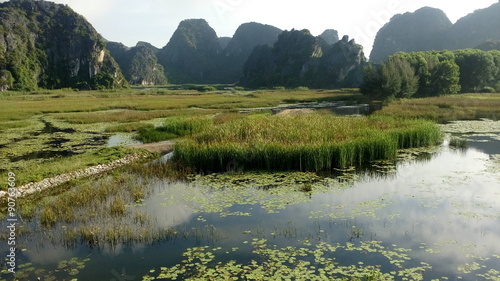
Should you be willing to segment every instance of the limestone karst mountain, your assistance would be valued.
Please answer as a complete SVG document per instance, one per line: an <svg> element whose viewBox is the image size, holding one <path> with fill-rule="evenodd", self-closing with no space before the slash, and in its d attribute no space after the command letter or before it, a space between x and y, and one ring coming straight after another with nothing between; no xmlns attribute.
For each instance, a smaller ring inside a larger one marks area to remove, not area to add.
<svg viewBox="0 0 500 281"><path fill-rule="evenodd" d="M418 10L413 13L407 13L394 16L377 34L372 51L369 59L374 62L380 62L384 60L389 56L398 52L426 51L431 50L442 50L446 49L453 50L469 48L475 48L492 40L500 40L500 2L494 4L487 8L478 10L460 19L453 25L442 10L426 7Z"/></svg>
<svg viewBox="0 0 500 281"><path fill-rule="evenodd" d="M163 66L158 63L157 54L160 50L146 42L139 42L136 46L129 48L120 43L112 42L107 42L107 48L120 66L126 78L130 84L137 85L156 85L167 84L167 80Z"/></svg>
<svg viewBox="0 0 500 281"><path fill-rule="evenodd" d="M0 37L0 67L3 76L10 76L10 79L3 79L2 89L33 90L39 88L57 88L70 87L88 89L120 87L127 84L118 65L105 48L105 41L85 19L67 6L44 1L22 0L12 0L0 4L0 29L2 33Z"/></svg>

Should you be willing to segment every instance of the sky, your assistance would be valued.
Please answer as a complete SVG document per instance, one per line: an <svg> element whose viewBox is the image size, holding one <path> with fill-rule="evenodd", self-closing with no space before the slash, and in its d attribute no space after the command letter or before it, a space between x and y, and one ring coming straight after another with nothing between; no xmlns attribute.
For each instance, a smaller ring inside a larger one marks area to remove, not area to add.
<svg viewBox="0 0 500 281"><path fill-rule="evenodd" d="M105 39L122 43L128 46L135 46L138 41L148 42L159 48L165 46L181 21L185 19L204 18L217 33L219 37L232 37L239 25L248 22L256 22L272 25L284 30L297 29L309 29L313 35L318 35L327 29L337 29L340 37L347 35L358 43L364 46L365 54L369 56L377 31L394 15L399 13L412 12L424 6L438 8L444 11L453 23L477 9L487 8L499 0L454 1L450 0L310 0L305 1L293 0L53 0L57 3L67 4L77 12L85 17Z"/></svg>

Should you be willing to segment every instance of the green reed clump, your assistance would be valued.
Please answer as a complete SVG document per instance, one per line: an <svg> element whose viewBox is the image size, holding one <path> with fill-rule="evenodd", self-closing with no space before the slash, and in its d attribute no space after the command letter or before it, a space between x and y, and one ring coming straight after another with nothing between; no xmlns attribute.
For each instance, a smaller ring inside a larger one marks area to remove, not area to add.
<svg viewBox="0 0 500 281"><path fill-rule="evenodd" d="M140 129L138 133L137 139L146 143L157 142L172 139L179 137L193 135L191 134L197 133L209 126L213 126L213 120L211 117L203 116L195 116L193 117L173 117L167 118L163 125L158 127L146 126Z"/></svg>
<svg viewBox="0 0 500 281"><path fill-rule="evenodd" d="M434 145L442 139L439 128L431 122L419 120L407 120L384 117L341 117L324 114L310 114L308 115L271 116L248 119L239 119L217 126L212 126L187 140L177 143L175 150L175 159L187 165L205 170L216 171L247 169L315 171L327 171L333 168L343 168L351 166L359 166L370 161L396 158L398 149Z"/></svg>

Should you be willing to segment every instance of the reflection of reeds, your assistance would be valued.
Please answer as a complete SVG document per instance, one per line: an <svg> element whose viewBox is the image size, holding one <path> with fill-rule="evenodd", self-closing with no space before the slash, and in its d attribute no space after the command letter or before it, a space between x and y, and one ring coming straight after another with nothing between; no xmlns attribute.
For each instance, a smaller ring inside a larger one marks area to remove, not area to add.
<svg viewBox="0 0 500 281"><path fill-rule="evenodd" d="M450 140L449 145L451 147L459 148L460 149L464 149L468 147L468 143L467 140L460 138L456 137L452 137Z"/></svg>
<svg viewBox="0 0 500 281"><path fill-rule="evenodd" d="M230 168L245 169L319 171L330 170L336 167L358 166L369 161L384 159L395 159L399 148L404 148L434 145L442 138L438 127L429 122L416 120L403 120L387 118L369 118L361 117L355 118L339 117L323 114L312 114L299 116L266 116L258 118L235 120L219 126L212 127L186 141L176 144L175 159L190 166L205 170L216 171L226 170Z"/></svg>

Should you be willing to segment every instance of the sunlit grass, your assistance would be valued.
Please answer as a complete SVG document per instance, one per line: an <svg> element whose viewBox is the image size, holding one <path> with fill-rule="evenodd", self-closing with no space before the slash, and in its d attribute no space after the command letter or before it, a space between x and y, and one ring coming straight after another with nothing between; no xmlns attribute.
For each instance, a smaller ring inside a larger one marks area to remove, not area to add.
<svg viewBox="0 0 500 281"><path fill-rule="evenodd" d="M434 145L442 139L439 128L430 122L414 120L405 120L377 117L373 118L361 117L339 117L327 114L311 114L294 116L265 116L257 118L238 119L219 126L211 127L187 140L180 142L176 145L175 159L181 162L201 170L220 171L239 169L288 170L313 171L328 171L337 167L359 166L370 161L395 158L398 149Z"/></svg>
<svg viewBox="0 0 500 281"><path fill-rule="evenodd" d="M362 95L337 91L327 91L317 90L305 91L275 90L252 92L242 92L235 93L228 91L205 93L194 92L189 90L167 90L162 94L152 94L142 91L132 89L110 92L96 92L48 91L41 94L21 93L12 92L0 96L0 121L22 120L39 114L58 113L79 113L66 117L68 121L89 123L96 122L112 122L126 119L118 113L97 113L98 111L119 110L130 110L125 115L136 121L151 118L162 117L167 114L166 110L173 110L193 108L226 110L228 109L275 106L285 101L292 102L326 100L341 100L354 97L362 99Z"/></svg>
<svg viewBox="0 0 500 281"><path fill-rule="evenodd" d="M458 120L473 120L481 118L500 119L500 94L463 94L461 95L454 95L428 98L418 99L405 99L390 103L380 111L374 114L378 115L406 118L422 118L438 122L444 122Z"/></svg>

